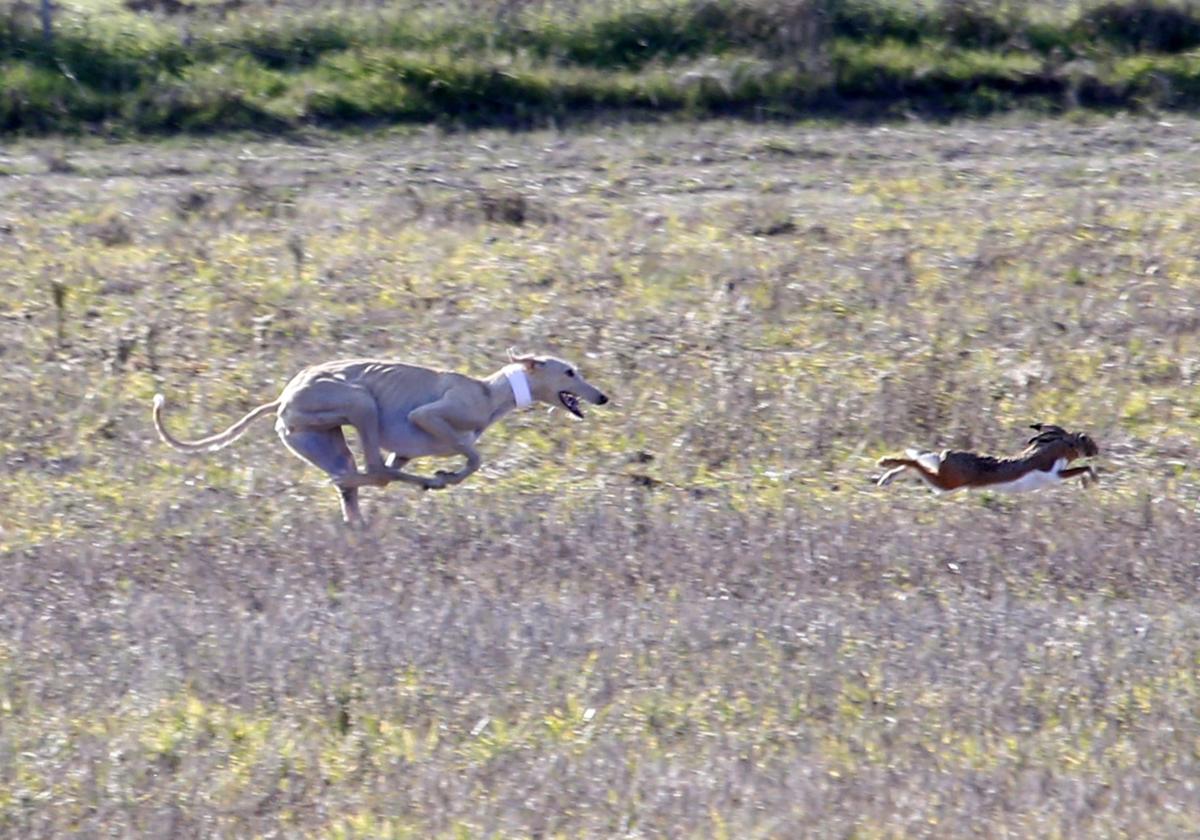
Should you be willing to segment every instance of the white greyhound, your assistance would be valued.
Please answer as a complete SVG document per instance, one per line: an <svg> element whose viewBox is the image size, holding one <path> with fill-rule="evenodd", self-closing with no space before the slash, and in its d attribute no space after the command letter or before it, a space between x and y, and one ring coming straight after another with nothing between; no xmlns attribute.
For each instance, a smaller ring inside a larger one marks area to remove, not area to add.
<svg viewBox="0 0 1200 840"><path fill-rule="evenodd" d="M599 406L608 402L608 397L584 380L570 363L548 356L517 356L509 352L510 363L485 379L392 361L357 359L323 363L303 369L287 384L277 400L255 408L224 431L196 441L181 441L170 434L161 422L165 398L159 393L154 397L153 420L161 440L178 450L195 453L219 450L239 438L253 421L268 414L277 414L275 429L289 450L330 474L340 493L343 519L348 523L362 523L357 496L359 486L384 486L393 481L404 481L428 490L458 484L478 469L482 459L474 445L484 431L507 413L536 401L563 407L581 419L580 398ZM463 454L467 463L457 472L438 471L434 476L419 476L400 469L410 460L425 456L447 456ZM351 424L358 432L367 471L360 474L341 428Z"/></svg>

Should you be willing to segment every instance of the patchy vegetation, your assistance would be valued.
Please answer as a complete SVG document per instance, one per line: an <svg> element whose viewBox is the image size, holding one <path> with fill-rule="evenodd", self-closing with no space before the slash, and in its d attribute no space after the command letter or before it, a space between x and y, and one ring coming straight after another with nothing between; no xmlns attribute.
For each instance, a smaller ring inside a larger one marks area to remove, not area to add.
<svg viewBox="0 0 1200 840"><path fill-rule="evenodd" d="M0 438L0 749L0 833L7 836L602 837L822 837L1011 836L1178 837L1197 833L1197 586L1200 335L1196 122L1082 121L872 128L724 124L533 134L415 132L354 140L307 135L302 143L10 144L0 154L0 400L8 433ZM347 534L323 477L283 450L265 421L227 451L189 460L156 441L149 420L151 394L164 390L180 434L210 432L267 399L303 364L344 355L400 356L483 373L501 364L508 345L568 355L615 400L579 424L560 413L519 413L487 433L483 470L453 492L365 491L369 533ZM1024 496L932 495L915 483L873 487L874 457L909 444L1015 450L1034 419L1086 430L1100 442L1103 484Z"/></svg>
<svg viewBox="0 0 1200 840"><path fill-rule="evenodd" d="M605 114L741 114L758 118L818 114L876 118L919 112L939 116L990 113L1019 106L1044 112L1078 108L1189 109L1200 103L1200 12L1194 4L1130 0L1083 4L1003 4L957 0L665 0L637 7L594 0L536 3L386 4L328 10L296 3L74 0L60 5L53 38L47 41L31 13L11 10L0 24L0 132L93 131L124 133L208 132L247 129L274 132L312 125L341 126L406 122L530 127Z"/></svg>

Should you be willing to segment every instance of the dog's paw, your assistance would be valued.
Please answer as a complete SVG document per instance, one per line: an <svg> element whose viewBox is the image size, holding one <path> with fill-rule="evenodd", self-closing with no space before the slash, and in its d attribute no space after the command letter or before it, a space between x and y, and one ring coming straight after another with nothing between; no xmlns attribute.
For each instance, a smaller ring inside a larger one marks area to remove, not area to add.
<svg viewBox="0 0 1200 840"><path fill-rule="evenodd" d="M447 485L444 472L439 471L435 476L424 479L422 486L423 490L437 490L444 489Z"/></svg>

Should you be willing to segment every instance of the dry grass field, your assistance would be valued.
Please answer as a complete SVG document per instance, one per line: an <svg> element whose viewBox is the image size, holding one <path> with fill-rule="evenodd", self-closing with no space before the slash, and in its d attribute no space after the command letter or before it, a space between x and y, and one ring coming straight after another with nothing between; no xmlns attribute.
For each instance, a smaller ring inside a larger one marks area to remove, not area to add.
<svg viewBox="0 0 1200 840"><path fill-rule="evenodd" d="M113 145L46 140L0 147L0 560L0 835L12 837L647 838L1185 837L1200 834L1200 478L1200 167L1194 119L1006 119L986 123L874 127L715 122L522 134L411 132ZM496 369L508 346L566 355L614 399L581 422L544 409L513 415L484 436L482 471L451 492L363 491L368 530L347 533L324 475L286 453L265 420L225 452L190 459L160 445L148 420L152 394L167 394L171 427L191 438L224 427L313 361L360 355L407 358L483 374ZM1016 451L1036 419L1087 431L1101 443L1102 484L1011 497L980 493L936 497L912 481L875 489L874 458L910 444Z"/></svg>

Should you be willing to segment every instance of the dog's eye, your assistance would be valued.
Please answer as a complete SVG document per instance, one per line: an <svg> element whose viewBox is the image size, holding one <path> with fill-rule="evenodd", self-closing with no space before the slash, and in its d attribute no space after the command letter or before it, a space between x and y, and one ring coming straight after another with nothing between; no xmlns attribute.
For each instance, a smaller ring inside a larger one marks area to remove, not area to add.
<svg viewBox="0 0 1200 840"><path fill-rule="evenodd" d="M573 369L567 369L565 373L567 377L573 378L575 377L575 373Z"/></svg>

